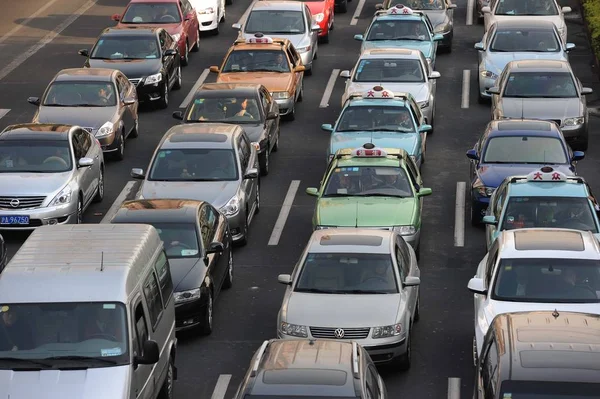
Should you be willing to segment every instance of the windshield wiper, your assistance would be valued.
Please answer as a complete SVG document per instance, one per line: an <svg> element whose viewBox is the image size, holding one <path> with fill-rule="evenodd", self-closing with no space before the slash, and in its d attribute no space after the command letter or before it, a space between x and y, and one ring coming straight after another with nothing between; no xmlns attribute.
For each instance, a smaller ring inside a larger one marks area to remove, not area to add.
<svg viewBox="0 0 600 399"><path fill-rule="evenodd" d="M90 104L84 103L82 104L75 104L71 106L74 107L105 107L110 105L106 105Z"/></svg>
<svg viewBox="0 0 600 399"><path fill-rule="evenodd" d="M359 196L367 196L386 197L405 198L411 198L410 196L406 196L394 194L376 193L368 193L366 194L362 194Z"/></svg>
<svg viewBox="0 0 600 399"><path fill-rule="evenodd" d="M271 72L280 73L284 73L284 71L268 69L264 68L255 68L257 69L253 69L250 71L245 71L248 72Z"/></svg>
<svg viewBox="0 0 600 399"><path fill-rule="evenodd" d="M337 291L337 293L344 294L389 294L390 292L379 290L365 290L355 289L353 290L349 290Z"/></svg>
<svg viewBox="0 0 600 399"><path fill-rule="evenodd" d="M325 293L329 294L338 293L341 291L333 290L329 290L314 288L297 288L296 287L295 292L317 293Z"/></svg>
<svg viewBox="0 0 600 399"><path fill-rule="evenodd" d="M107 57L90 57L90 59L101 60L110 60L113 58Z"/></svg>
<svg viewBox="0 0 600 399"><path fill-rule="evenodd" d="M333 193L329 193L331 194L326 194L321 197L349 197L356 196L358 195L351 194Z"/></svg>
<svg viewBox="0 0 600 399"><path fill-rule="evenodd" d="M511 96L504 95L505 98L539 98L538 96L524 95L520 95L516 94L514 95L509 95Z"/></svg>
<svg viewBox="0 0 600 399"><path fill-rule="evenodd" d="M117 365L118 363L117 361L112 359L88 356L72 355L66 355L62 356L56 356L45 358L43 360L66 360L89 361L95 361L113 365Z"/></svg>
<svg viewBox="0 0 600 399"><path fill-rule="evenodd" d="M44 367L49 368L53 366L49 364L35 359L20 358L14 357L0 357L0 361L14 362L17 363L25 364L25 363Z"/></svg>

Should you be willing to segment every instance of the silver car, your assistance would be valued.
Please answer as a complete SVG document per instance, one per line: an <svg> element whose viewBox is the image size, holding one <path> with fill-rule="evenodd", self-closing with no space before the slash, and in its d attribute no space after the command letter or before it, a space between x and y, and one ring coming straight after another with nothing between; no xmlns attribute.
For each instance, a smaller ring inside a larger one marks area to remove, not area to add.
<svg viewBox="0 0 600 399"><path fill-rule="evenodd" d="M592 89L584 87L574 74L568 61L544 60L509 61L497 81L496 85L487 91L492 94L492 119L524 118L548 120L556 123L560 128L565 138L574 150L586 151L588 146L588 112L585 95L592 93Z"/></svg>
<svg viewBox="0 0 600 399"><path fill-rule="evenodd" d="M8 126L0 134L0 229L11 230L31 230L43 225L82 223L83 212L93 202L101 202L104 196L104 158L100 143L88 132L79 126L52 124L21 124Z"/></svg>
<svg viewBox="0 0 600 399"><path fill-rule="evenodd" d="M292 274L279 275L278 281L287 286L282 305L278 315L278 339L302 338L354 340L365 348L375 363L395 363L402 369L409 369L411 361L411 327L419 318L419 296L420 272L414 250L396 232L374 229L329 229L314 231Z"/></svg>
<svg viewBox="0 0 600 399"><path fill-rule="evenodd" d="M133 168L130 175L136 179L144 179L135 199L183 198L209 202L227 217L234 242L245 245L248 237L248 228L254 215L259 212L260 207L257 148L252 144L242 127L238 125L218 123L176 125L167 131L158 145L146 173L141 169Z"/></svg>
<svg viewBox="0 0 600 399"><path fill-rule="evenodd" d="M257 32L276 38L288 39L300 55L307 75L312 74L312 66L318 50L318 34L320 30L318 23L313 17L307 5L303 2L291 1L256 1L242 24L236 23L231 26L240 31L239 38L244 39L253 38Z"/></svg>
<svg viewBox="0 0 600 399"><path fill-rule="evenodd" d="M496 80L508 62L529 59L568 60L568 52L576 47L573 43L562 44L559 32L554 24L548 21L527 21L506 19L493 24L483 37L482 41L475 44L474 48L478 50L479 68L478 78L479 82L479 102L484 103L490 100L491 95L488 91L494 84Z"/></svg>

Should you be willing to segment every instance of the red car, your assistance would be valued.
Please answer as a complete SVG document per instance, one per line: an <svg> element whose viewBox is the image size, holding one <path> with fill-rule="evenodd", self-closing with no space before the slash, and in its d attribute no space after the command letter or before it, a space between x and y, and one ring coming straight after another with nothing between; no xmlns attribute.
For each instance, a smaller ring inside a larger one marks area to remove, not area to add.
<svg viewBox="0 0 600 399"><path fill-rule="evenodd" d="M321 41L325 43L329 42L329 34L330 30L333 30L334 24L334 16L335 0L304 0L305 3L309 8L313 17L320 27L319 37Z"/></svg>
<svg viewBox="0 0 600 399"><path fill-rule="evenodd" d="M170 35L177 41L181 57L181 62L183 66L188 65L189 61L189 51L199 51L200 32L199 34L199 24L196 11L189 2L188 0L131 0L124 12L123 15L116 14L112 16L113 20L118 22L117 27L124 28L130 27L145 26L161 27L167 30Z"/></svg>

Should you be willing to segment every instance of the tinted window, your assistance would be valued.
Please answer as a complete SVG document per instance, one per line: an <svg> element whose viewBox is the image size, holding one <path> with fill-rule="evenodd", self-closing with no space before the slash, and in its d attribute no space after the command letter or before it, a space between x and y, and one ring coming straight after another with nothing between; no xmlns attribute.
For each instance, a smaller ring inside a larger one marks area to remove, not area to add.
<svg viewBox="0 0 600 399"><path fill-rule="evenodd" d="M405 170L399 167L368 167L348 167L336 168L329 177L323 195L325 197L348 196L356 196L383 195L405 198L413 197L413 191L408 177Z"/></svg>
<svg viewBox="0 0 600 399"><path fill-rule="evenodd" d="M505 29L496 32L491 42L490 51L495 52L557 52L561 50L561 46L553 30L530 30L526 29Z"/></svg>
<svg viewBox="0 0 600 399"><path fill-rule="evenodd" d="M517 136L507 136L505 137L494 137L489 140L483 155L483 162L488 163L529 163L552 164L564 164L568 161L565 149L561 140L557 138L549 137Z"/></svg>
<svg viewBox="0 0 600 399"><path fill-rule="evenodd" d="M214 234L215 222L215 216L210 206L204 205L200 211L200 217L201 231L202 241L205 248L208 248L212 240Z"/></svg>
<svg viewBox="0 0 600 399"><path fill-rule="evenodd" d="M155 263L156 272L159 280L160 288L165 308L170 299L173 292L173 284L168 261L166 256L164 252L161 252Z"/></svg>
<svg viewBox="0 0 600 399"><path fill-rule="evenodd" d="M93 49L90 58L93 59L110 59L114 60L131 59L155 59L160 57L160 49L154 36L111 36L105 35L100 38Z"/></svg>
<svg viewBox="0 0 600 399"><path fill-rule="evenodd" d="M289 63L284 51L280 50L237 50L230 53L221 72L290 72Z"/></svg>
<svg viewBox="0 0 600 399"><path fill-rule="evenodd" d="M81 151L82 156L86 156L88 153L90 149L92 142L92 137L89 133L85 131L79 130L74 133L75 136L77 136L77 140L79 144Z"/></svg>
<svg viewBox="0 0 600 399"><path fill-rule="evenodd" d="M495 15L512 15L535 16L543 16L558 15L558 11L555 4L555 0L541 0L533 1L511 0L503 0L498 3L498 6L495 11Z"/></svg>
<svg viewBox="0 0 600 399"><path fill-rule="evenodd" d="M96 107L115 106L117 97L112 83L98 82L66 82L54 82L49 88L43 102L43 106L52 106L56 107L69 106L83 106Z"/></svg>
<svg viewBox="0 0 600 399"><path fill-rule="evenodd" d="M238 179L238 172L236 167L234 151L225 149L179 149L175 150L160 150L157 155L150 170L149 180L166 181L222 181L227 180L232 181Z"/></svg>
<svg viewBox="0 0 600 399"><path fill-rule="evenodd" d="M242 170L245 172L249 165L249 161L251 153L251 151L250 144L246 138L242 135L240 138L239 147L241 160Z"/></svg>
<svg viewBox="0 0 600 399"><path fill-rule="evenodd" d="M523 399L600 399L600 383L566 382L542 381L544 382L532 381L507 381L502 382L500 398Z"/></svg>
<svg viewBox="0 0 600 399"><path fill-rule="evenodd" d="M255 97L218 97L196 98L190 106L185 118L189 122L201 121L210 122L220 122L242 124L246 123L255 124L262 121L260 110Z"/></svg>
<svg viewBox="0 0 600 399"><path fill-rule="evenodd" d="M153 328L156 326L159 317L162 312L163 306L161 298L160 290L154 272L153 272L148 275L145 281L143 290L147 305L151 324Z"/></svg>
<svg viewBox="0 0 600 399"><path fill-rule="evenodd" d="M161 239L164 244L166 254L168 258L195 258L199 257L198 239L196 227L194 223L153 223L153 225L157 230Z"/></svg>
<svg viewBox="0 0 600 399"><path fill-rule="evenodd" d="M247 20L245 28L245 33L262 33L266 35L279 34L304 34L306 30L302 11L268 10L253 10L250 14Z"/></svg>
<svg viewBox="0 0 600 399"><path fill-rule="evenodd" d="M36 172L37 173L56 173L68 171L72 169L72 157L69 142L65 140L35 140L21 141L11 140L9 141L0 141L0 173Z"/></svg>
<svg viewBox="0 0 600 399"><path fill-rule="evenodd" d="M416 132L416 127L410 112L406 107L402 106L349 106L344 109L335 131L390 131L408 133Z"/></svg>
<svg viewBox="0 0 600 399"><path fill-rule="evenodd" d="M369 31L366 40L368 41L385 40L411 40L430 41L431 39L427 25L422 21L398 19L400 20L383 19L373 22Z"/></svg>
<svg viewBox="0 0 600 399"><path fill-rule="evenodd" d="M422 67L419 59L362 59L359 63L353 80L357 82L424 82L424 76Z"/></svg>
<svg viewBox="0 0 600 399"><path fill-rule="evenodd" d="M169 24L181 22L181 18L177 4L172 2L166 3L158 3L152 2L150 3L132 3L127 9L121 20L122 23L133 24Z"/></svg>
<svg viewBox="0 0 600 399"><path fill-rule="evenodd" d="M445 5L444 0L412 0L412 2L407 2L412 9L419 10L440 10L445 9Z"/></svg>
<svg viewBox="0 0 600 399"><path fill-rule="evenodd" d="M572 98L578 96L575 84L571 75L569 72L512 72L508 78L504 91L503 96L510 98L537 98L541 97L546 98Z"/></svg>
<svg viewBox="0 0 600 399"><path fill-rule="evenodd" d="M143 343L148 340L148 329L146 319L143 308L142 304L139 302L135 309L135 330L136 340L137 346L134 348L141 357L143 354Z"/></svg>

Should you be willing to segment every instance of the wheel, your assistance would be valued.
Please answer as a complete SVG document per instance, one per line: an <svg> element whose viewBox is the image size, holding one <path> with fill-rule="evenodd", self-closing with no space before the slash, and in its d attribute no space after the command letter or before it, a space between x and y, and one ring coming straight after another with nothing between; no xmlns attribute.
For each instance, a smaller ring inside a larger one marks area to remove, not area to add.
<svg viewBox="0 0 600 399"><path fill-rule="evenodd" d="M164 109L168 108L169 103L169 99L168 80L168 76L167 79L163 85L163 94L159 101L158 106L159 104L159 108Z"/></svg>
<svg viewBox="0 0 600 399"><path fill-rule="evenodd" d="M186 66L189 64L189 45L186 40L184 55L181 58L181 65Z"/></svg>
<svg viewBox="0 0 600 399"><path fill-rule="evenodd" d="M415 249L415 253L417 261L421 260L420 259L420 241L419 243Z"/></svg>
<svg viewBox="0 0 600 399"><path fill-rule="evenodd" d="M406 342L407 347L406 352L406 353L400 357L399 358L397 362L400 370L405 371L409 370L411 365L412 352L411 345L411 327L407 335Z"/></svg>
<svg viewBox="0 0 600 399"><path fill-rule="evenodd" d="M329 30L330 32L331 28L329 28L327 33L326 35L321 37L320 40L321 43L329 43Z"/></svg>
<svg viewBox="0 0 600 399"><path fill-rule="evenodd" d="M481 95L482 94L478 93L478 103L481 104L488 104L489 100Z"/></svg>
<svg viewBox="0 0 600 399"><path fill-rule="evenodd" d="M133 138L137 138L139 135L139 116L135 121L134 123L134 127L131 132L130 131L129 137Z"/></svg>
<svg viewBox="0 0 600 399"><path fill-rule="evenodd" d="M222 19L221 17L217 17L217 24L216 28L212 30L211 34L215 36L219 35L220 31L220 24Z"/></svg>
<svg viewBox="0 0 600 399"><path fill-rule="evenodd" d="M277 152L279 148L279 142L280 134L280 130L278 130L276 138L276 141L272 149L272 152Z"/></svg>
<svg viewBox="0 0 600 399"><path fill-rule="evenodd" d="M262 153L259 156L259 162L260 172L262 176L264 176L268 175L269 171L269 154L270 156L268 149L269 145L267 145L267 149Z"/></svg>
<svg viewBox="0 0 600 399"><path fill-rule="evenodd" d="M300 91L297 98L297 102L302 102L303 100L303 81L301 84Z"/></svg>
<svg viewBox="0 0 600 399"><path fill-rule="evenodd" d="M175 82L173 86L173 90L177 90L181 89L182 85L182 75L181 66L178 66L177 68L176 75L177 73L176 77Z"/></svg>
<svg viewBox="0 0 600 399"><path fill-rule="evenodd" d="M255 215L259 214L260 210L260 184L261 183L257 184L257 190L255 202Z"/></svg>
<svg viewBox="0 0 600 399"><path fill-rule="evenodd" d="M79 195L77 206L76 215L76 224L82 224L83 222L83 201L81 195Z"/></svg>
<svg viewBox="0 0 600 399"><path fill-rule="evenodd" d="M574 151L587 151L588 149L588 138L589 134L586 130L571 146Z"/></svg>
<svg viewBox="0 0 600 399"><path fill-rule="evenodd" d="M347 2L346 0L339 4L338 8L338 12L341 13L346 13L347 11Z"/></svg>
<svg viewBox="0 0 600 399"><path fill-rule="evenodd" d="M125 137L124 131L121 131L120 135L119 135L117 151L113 153L113 158L117 161L122 161L124 158Z"/></svg>
<svg viewBox="0 0 600 399"><path fill-rule="evenodd" d="M158 396L159 399L173 399L174 375L174 367L173 363L174 363L172 358L170 358L169 361L167 373L165 381L162 386Z"/></svg>
<svg viewBox="0 0 600 399"><path fill-rule="evenodd" d="M233 279L233 252L230 248L229 254L228 265L227 275L223 283L222 289L228 289L232 287Z"/></svg>
<svg viewBox="0 0 600 399"><path fill-rule="evenodd" d="M231 5L233 4L233 0L225 0L225 4L227 5Z"/></svg>
<svg viewBox="0 0 600 399"><path fill-rule="evenodd" d="M473 363L476 368L477 365L478 358L477 353L477 345L476 338L474 335L473 340L473 350L472 348L473 356Z"/></svg>
<svg viewBox="0 0 600 399"><path fill-rule="evenodd" d="M420 300L421 299L417 298L416 308L415 310L414 321L417 322L420 320Z"/></svg>
<svg viewBox="0 0 600 399"><path fill-rule="evenodd" d="M201 331L202 335L209 335L212 333L213 325L213 294L211 290L209 290L206 305L203 322L201 326Z"/></svg>
<svg viewBox="0 0 600 399"><path fill-rule="evenodd" d="M477 211L476 207L475 207L471 204L470 220L472 226L477 227L481 225L481 216Z"/></svg>
<svg viewBox="0 0 600 399"><path fill-rule="evenodd" d="M199 48L200 44L200 29L198 29L197 32L197 37L193 47L192 48L192 52L197 52L201 49Z"/></svg>
<svg viewBox="0 0 600 399"><path fill-rule="evenodd" d="M236 244L240 246L244 246L247 244L248 232L248 220L247 218L248 212L247 208L246 210L244 224L242 228L242 233L243 235L241 239L236 242Z"/></svg>
<svg viewBox="0 0 600 399"><path fill-rule="evenodd" d="M285 119L289 121L291 121L295 120L295 102L292 106L292 109L289 114L285 115Z"/></svg>
<svg viewBox="0 0 600 399"><path fill-rule="evenodd" d="M104 170L102 166L101 166L97 191L95 196L93 200L93 202L97 203L102 202L102 201L104 197Z"/></svg>

